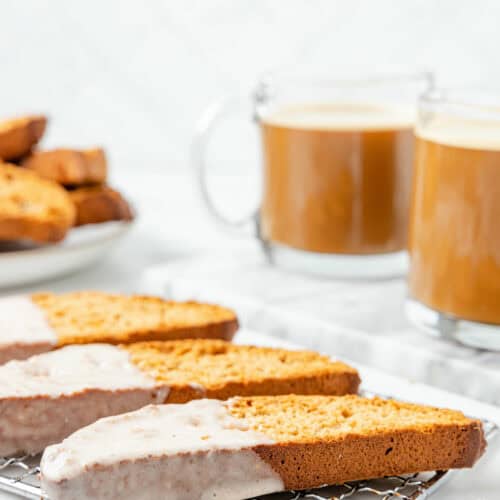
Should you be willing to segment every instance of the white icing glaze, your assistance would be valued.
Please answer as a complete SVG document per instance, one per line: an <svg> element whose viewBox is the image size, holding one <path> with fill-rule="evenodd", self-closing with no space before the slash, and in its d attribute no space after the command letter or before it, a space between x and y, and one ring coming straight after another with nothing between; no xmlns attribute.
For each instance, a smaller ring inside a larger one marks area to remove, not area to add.
<svg viewBox="0 0 500 500"><path fill-rule="evenodd" d="M0 298L0 349L4 346L15 344L47 343L53 345L57 344L57 337L54 331L48 323L42 310L32 302L28 296L17 295Z"/></svg>
<svg viewBox="0 0 500 500"><path fill-rule="evenodd" d="M443 116L438 115L423 126L417 126L416 135L427 140L441 144L446 145L471 149L483 149L496 151L500 151L500 120L473 120L443 115Z"/></svg>
<svg viewBox="0 0 500 500"><path fill-rule="evenodd" d="M302 129L337 130L341 131L346 130L354 131L359 130L381 130L399 128L412 128L415 120L415 109L376 106L368 104L332 103L326 104L295 105L276 109L261 119L265 123L280 126Z"/></svg>
<svg viewBox="0 0 500 500"><path fill-rule="evenodd" d="M104 344L81 345L67 346L57 350L37 355L23 361L11 361L0 367L0 398L40 396L44 395L54 397L78 393L87 389L118 390L138 388L143 389L150 389L156 387L156 382L153 378L142 372L130 362L128 353L118 347Z"/></svg>
<svg viewBox="0 0 500 500"><path fill-rule="evenodd" d="M120 498L126 491L127 497L142 500L154 498L167 498L171 500L193 500L198 499L237 500L282 490L284 486L278 474L251 449L257 445L272 444L271 439L248 428L244 421L230 416L223 402L204 399L181 405L149 406L135 412L103 419L76 432L61 443L47 448L42 458L41 467L43 488L53 500L94 499L99 500Z"/></svg>

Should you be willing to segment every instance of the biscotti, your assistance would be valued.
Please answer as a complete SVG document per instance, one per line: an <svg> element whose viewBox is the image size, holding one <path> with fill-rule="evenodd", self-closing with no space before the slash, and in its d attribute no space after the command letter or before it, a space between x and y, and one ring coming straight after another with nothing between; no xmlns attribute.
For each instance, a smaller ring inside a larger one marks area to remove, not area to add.
<svg viewBox="0 0 500 500"><path fill-rule="evenodd" d="M61 241L75 222L75 207L68 194L62 187L55 183L42 178L33 172L0 162L0 240L29 240L39 243L47 243Z"/></svg>
<svg viewBox="0 0 500 500"><path fill-rule="evenodd" d="M142 342L122 346L129 354L131 362L142 371L154 377L157 382L166 383L169 387L168 403L183 403L196 398L226 399L235 395L317 394L338 395L356 393L360 384L360 380L357 370L339 361L332 361L329 357L310 351L291 351L283 349L238 345L218 340L185 340L173 342Z"/></svg>
<svg viewBox="0 0 500 500"><path fill-rule="evenodd" d="M331 397L292 395L236 398L225 402L204 399L183 405L163 405L149 406L128 414L106 418L76 432L61 443L46 448L41 461L42 488L52 500L101 500L120 497L125 490L128 498L168 498L174 500L214 498L237 500L285 490L300 490L330 484L431 470L471 467L485 450L485 441L480 421L467 418L459 412L378 399L367 399L356 396Z"/></svg>
<svg viewBox="0 0 500 500"><path fill-rule="evenodd" d="M79 186L89 184L99 184L105 182L107 173L107 163L104 150L100 148L86 149L87 150L65 149L59 149L44 151L36 151L21 162L23 166L36 172L41 176L67 186Z"/></svg>
<svg viewBox="0 0 500 500"><path fill-rule="evenodd" d="M127 221L133 219L133 213L131 208L123 196L117 191L107 186L103 186L82 187L69 192L71 198L76 207L76 217L75 226L100 223L111 221L118 221L122 220Z"/></svg>
<svg viewBox="0 0 500 500"><path fill-rule="evenodd" d="M219 340L197 340L167 342L149 342L118 346L95 344L64 347L53 352L37 355L25 361L12 361L0 368L0 456L22 453L37 453L48 445L61 440L74 431L103 417L137 409L150 403L183 403L194 399L207 398L225 399L237 395L314 394L336 395L356 392L360 383L356 370L344 364L312 352L235 345Z"/></svg>
<svg viewBox="0 0 500 500"><path fill-rule="evenodd" d="M74 292L62 294L39 293L28 296L13 296L0 298L0 321L6 326L0 329L0 364L12 359L25 359L33 354L48 351L67 344L106 343L114 344L127 343L148 340L172 340L190 338L212 338L230 340L238 328L238 323L234 312L221 306L191 302L174 302L155 297L133 295L129 296L99 292Z"/></svg>
<svg viewBox="0 0 500 500"><path fill-rule="evenodd" d="M33 147L37 144L45 132L47 121L45 116L38 115L34 116L27 116L0 121L0 160L15 160L20 158L30 152Z"/></svg>

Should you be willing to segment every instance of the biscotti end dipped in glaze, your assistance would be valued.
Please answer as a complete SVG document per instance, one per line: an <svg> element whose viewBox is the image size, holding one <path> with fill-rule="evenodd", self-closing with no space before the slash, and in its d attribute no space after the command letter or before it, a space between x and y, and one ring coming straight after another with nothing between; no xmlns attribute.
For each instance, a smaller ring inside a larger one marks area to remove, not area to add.
<svg viewBox="0 0 500 500"><path fill-rule="evenodd" d="M304 394L343 394L356 391L359 380L356 370L344 364L312 352L235 345L219 340L190 339L177 341L142 343L120 346L94 344L69 346L22 361L13 361L0 368L0 456L22 453L36 453L48 445L61 440L74 431L102 417L134 410L149 403L181 403L206 397L224 399L238 395L266 395L295 393Z"/></svg>
<svg viewBox="0 0 500 500"><path fill-rule="evenodd" d="M29 240L39 243L51 243L61 241L75 222L75 207L68 194L62 187L55 183L45 179L30 171L0 162L0 189L2 193L0 200L0 241Z"/></svg>
<svg viewBox="0 0 500 500"><path fill-rule="evenodd" d="M0 298L0 325L5 324L0 330L0 364L12 359L25 359L34 354L70 344L104 343L117 344L148 340L173 340L189 338L210 338L231 340L238 327L237 317L233 311L220 306L191 302L176 302L148 296L122 295L88 291L59 294L47 293L39 293L32 295L9 296Z"/></svg>
<svg viewBox="0 0 500 500"><path fill-rule="evenodd" d="M66 347L34 356L22 361L11 361L0 367L0 456L35 454L41 451L48 445L64 438L76 430L101 418L134 410L151 403L163 403L168 393L168 389L130 363L127 352L115 346L104 344L90 344Z"/></svg>
<svg viewBox="0 0 500 500"><path fill-rule="evenodd" d="M107 175L107 162L104 150L100 148L84 149L79 150L75 149L62 148L58 149L41 151L36 151L22 161L22 166L36 172L41 176L63 185L68 186L80 186L90 184L101 184L105 182Z"/></svg>
<svg viewBox="0 0 500 500"><path fill-rule="evenodd" d="M291 395L235 398L228 401L200 400L181 405L149 406L135 412L101 420L75 433L61 443L47 448L41 462L42 487L53 500L75 500L115 498L126 487L128 495L135 498L157 498L162 495L173 499L196 498L225 498L237 500L290 489L298 490L354 480L440 469L471 467L485 450L485 442L481 422L465 417L459 412L378 399L367 399L356 396L331 397Z"/></svg>
<svg viewBox="0 0 500 500"><path fill-rule="evenodd" d="M0 121L0 160L16 160L28 154L35 145L39 142L45 131L47 123L47 118L42 115L31 115Z"/></svg>
<svg viewBox="0 0 500 500"><path fill-rule="evenodd" d="M172 500L207 499L241 500L284 489L280 476L252 450L259 445L272 444L272 440L229 415L223 403L217 400L202 399L185 404L149 406L129 414L102 419L91 426L81 429L61 443L46 448L41 461L42 488L52 500L99 500L119 498L125 490L128 498L140 499L167 498ZM121 446L117 446L117 440L121 440Z"/></svg>

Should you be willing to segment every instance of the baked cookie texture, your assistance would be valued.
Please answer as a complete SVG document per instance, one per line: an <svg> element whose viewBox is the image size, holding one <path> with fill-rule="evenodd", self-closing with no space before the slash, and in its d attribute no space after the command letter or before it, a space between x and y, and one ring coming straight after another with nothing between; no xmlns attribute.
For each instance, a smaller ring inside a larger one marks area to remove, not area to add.
<svg viewBox="0 0 500 500"><path fill-rule="evenodd" d="M150 340L175 340L187 338L214 338L231 340L238 327L237 317L232 310L216 305L193 302L177 302L151 296L110 294L96 291L83 291L62 294L46 293L38 293L31 296L32 301L43 310L49 324L57 334L58 346L70 344L84 344L96 342L116 344Z"/></svg>
<svg viewBox="0 0 500 500"><path fill-rule="evenodd" d="M0 160L16 160L21 158L29 153L35 145L39 142L45 131L47 123L47 117L40 115L32 115L0 121Z"/></svg>
<svg viewBox="0 0 500 500"><path fill-rule="evenodd" d="M78 188L69 192L71 198L76 207L76 217L75 226L100 223L111 221L131 221L134 217L132 209L124 197L117 191L107 186L103 185L101 186L95 186Z"/></svg>
<svg viewBox="0 0 500 500"><path fill-rule="evenodd" d="M20 172L36 174L39 178L53 183L51 188L49 184L39 183L40 189L34 187L36 177L19 174L16 179L31 179L29 187L17 189L16 194L4 190L0 194L0 205L5 209L9 206L18 206L14 218L10 217L12 210L7 213L0 222L0 240L29 240L39 243L54 243L62 240L70 227L103 223L111 221L131 221L134 217L134 212L127 200L120 192L106 185L108 173L108 164L105 151L99 147L82 149L72 148L58 148L49 150L37 149L36 146L45 132L48 119L42 115L32 115L0 121L0 163L11 161L11 167L18 167ZM52 189L55 184L64 187L67 192L66 196ZM8 185L12 172L2 176L3 184ZM37 219L34 214L37 209L43 215ZM68 199L73 207L68 209ZM68 219L72 220L71 225L67 226ZM53 197L52 203L46 204ZM43 206L48 206L47 211Z"/></svg>
<svg viewBox="0 0 500 500"><path fill-rule="evenodd" d="M237 345L218 340L183 340L174 342L142 342L121 346L130 353L131 362L158 382L167 384L170 388L167 403L182 403L202 397L213 399L226 399L235 395L319 394L338 395L356 393L361 382L357 370L339 361L332 361L329 357L310 351L293 351L282 349Z"/></svg>
<svg viewBox="0 0 500 500"><path fill-rule="evenodd" d="M461 412L376 398L372 399L351 395L343 396L283 395L270 396L237 397L224 401L209 399L195 400L182 405L150 405L133 412L103 419L76 432L60 443L46 449L41 460L41 484L54 500L73 500L118 498L126 488L130 497L153 498L226 498L229 490L234 498L247 498L287 490L303 490L325 485L433 470L471 467L483 453L486 445L481 421L465 417Z"/></svg>
<svg viewBox="0 0 500 500"><path fill-rule="evenodd" d="M265 348L230 344L221 340L191 339L177 341L147 342L117 346L106 344L72 345L34 356L24 361L13 361L0 367L0 457L16 453L37 453L48 445L63 439L76 430L101 418L134 410L151 403L181 403L208 398L226 399L238 395L308 394L343 394L357 391L359 380L356 370L344 364L312 352Z"/></svg>
<svg viewBox="0 0 500 500"><path fill-rule="evenodd" d="M58 184L40 177L35 173L4 163L0 163L0 240L30 240L37 243L48 243L57 242L63 239L70 228L75 224L76 211L73 203L67 192Z"/></svg>
<svg viewBox="0 0 500 500"><path fill-rule="evenodd" d="M271 438L276 444L259 446L254 450L281 476L286 489L303 489L358 480L433 470L472 467L484 452L486 443L481 422L464 416L461 412L377 398L372 399L351 395L339 397L286 395L288 396L237 398L230 400L227 406L233 416L246 422L250 429L260 432Z"/></svg>
<svg viewBox="0 0 500 500"><path fill-rule="evenodd" d="M13 323L10 331L5 330L0 331L0 364L13 359L25 359L34 354L45 352L70 344L88 344L93 343L116 344L125 344L143 341L172 340L200 338L231 340L238 328L238 320L234 311L221 306L190 301L186 302L172 301L152 296L111 294L97 291L82 291L57 294L48 292L29 295L8 296L0 298L0 312L4 318L4 322ZM20 315L11 312L21 311Z"/></svg>
<svg viewBox="0 0 500 500"><path fill-rule="evenodd" d="M100 184L105 182L107 175L107 162L104 150L100 148L84 149L80 150L76 149L60 148L58 149L43 151L36 151L22 161L22 166L36 172L41 176L66 186L79 186L93 184Z"/></svg>

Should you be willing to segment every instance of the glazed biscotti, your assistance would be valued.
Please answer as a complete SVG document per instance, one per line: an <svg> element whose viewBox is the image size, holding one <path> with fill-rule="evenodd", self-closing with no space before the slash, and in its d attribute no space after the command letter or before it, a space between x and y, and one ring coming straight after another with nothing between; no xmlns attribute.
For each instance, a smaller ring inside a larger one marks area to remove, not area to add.
<svg viewBox="0 0 500 500"><path fill-rule="evenodd" d="M39 293L28 296L13 296L0 298L0 364L12 359L25 359L34 354L48 351L61 346L71 344L102 343L118 344L149 340L172 340L190 338L213 338L231 340L238 327L237 319L233 311L220 306L190 302L167 301L157 297L109 294L101 292L74 292L65 294Z"/></svg>
<svg viewBox="0 0 500 500"><path fill-rule="evenodd" d="M45 116L38 115L34 116L27 116L0 121L0 160L16 160L28 154L35 145L39 142L45 131L47 123L47 119Z"/></svg>
<svg viewBox="0 0 500 500"><path fill-rule="evenodd" d="M22 162L23 166L36 172L42 177L46 178L63 185L70 186L80 186L90 184L100 184L105 182L107 173L107 163L105 154L103 149L97 148L83 150L69 149L64 149L59 149L44 151L36 151L28 157Z"/></svg>
<svg viewBox="0 0 500 500"><path fill-rule="evenodd" d="M128 499L168 498L174 500L212 498L239 500L283 490L298 490L349 481L430 470L471 467L485 450L485 442L481 422L464 417L460 412L378 399L367 399L356 396L333 397L289 395L235 398L225 402L205 399L182 405L166 405L148 406L132 413L106 418L78 431L62 442L45 449L41 463L42 488L52 500L101 500L120 497L126 490Z"/></svg>
<svg viewBox="0 0 500 500"><path fill-rule="evenodd" d="M61 241L75 222L75 207L68 194L62 187L55 183L42 178L30 171L0 162L0 240L29 240L39 243L47 243Z"/></svg>
<svg viewBox="0 0 500 500"><path fill-rule="evenodd" d="M151 403L183 403L194 399L209 398L225 399L237 395L318 394L336 395L357 392L360 379L355 369L312 352L296 351L235 345L219 340L184 340L169 342L149 342L118 346L103 344L68 346L52 352L34 356L25 361L12 361L0 368L0 456L22 453L35 453L52 443L60 441L74 431L103 417L137 409Z"/></svg>
<svg viewBox="0 0 500 500"><path fill-rule="evenodd" d="M76 217L75 226L100 223L111 221L117 221L121 220L128 221L133 219L133 213L131 207L123 196L117 191L107 186L101 185L102 186L82 187L69 192L71 199L75 205L76 211Z"/></svg>

